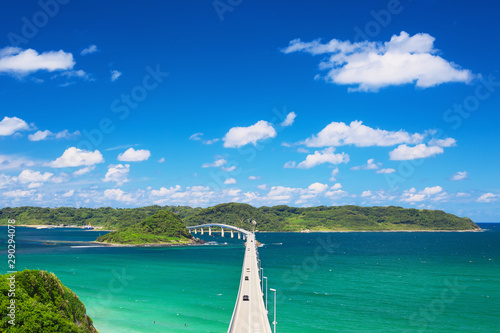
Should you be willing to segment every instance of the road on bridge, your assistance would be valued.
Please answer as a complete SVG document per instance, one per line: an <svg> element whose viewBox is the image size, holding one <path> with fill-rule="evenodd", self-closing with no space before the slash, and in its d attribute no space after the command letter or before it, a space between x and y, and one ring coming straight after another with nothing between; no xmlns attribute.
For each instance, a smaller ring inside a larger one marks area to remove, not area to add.
<svg viewBox="0 0 500 333"><path fill-rule="evenodd" d="M243 266L238 295L230 325L227 333L272 333L264 303L260 283L259 269L257 259L257 248L254 234L250 233L247 237Z"/></svg>

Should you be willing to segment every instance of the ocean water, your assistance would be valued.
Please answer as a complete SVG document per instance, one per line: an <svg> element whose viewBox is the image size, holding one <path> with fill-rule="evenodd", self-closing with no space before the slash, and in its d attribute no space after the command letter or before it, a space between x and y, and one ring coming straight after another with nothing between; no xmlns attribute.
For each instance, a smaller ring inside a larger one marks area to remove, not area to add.
<svg viewBox="0 0 500 333"><path fill-rule="evenodd" d="M437 232L391 233L358 232L350 233L259 233L256 238L265 245L258 249L269 287L277 289L277 331L289 333L330 332L500 332L500 224L480 224L484 232L441 233ZM158 332L226 332L236 298L244 252L241 240L204 235L204 239L219 243L214 245L168 248L133 248L89 247L76 241L91 241L104 232L63 229L43 230L16 228L16 269L41 269L54 272L64 284L73 290L85 304L95 326L101 333ZM274 294L268 293L269 316L272 322ZM43 244L45 240L68 241L55 245ZM1 240L6 240L6 227L0 227ZM2 273L7 271L5 262Z"/></svg>

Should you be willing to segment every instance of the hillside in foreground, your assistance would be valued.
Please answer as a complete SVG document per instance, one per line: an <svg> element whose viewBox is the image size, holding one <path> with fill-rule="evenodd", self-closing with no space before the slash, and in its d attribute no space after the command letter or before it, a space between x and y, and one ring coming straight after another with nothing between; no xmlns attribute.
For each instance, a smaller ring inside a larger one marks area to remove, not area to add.
<svg viewBox="0 0 500 333"><path fill-rule="evenodd" d="M176 214L162 210L145 219L141 222L117 230L97 238L97 242L138 245L143 244L188 244L192 242L192 236L188 231L184 223Z"/></svg>
<svg viewBox="0 0 500 333"><path fill-rule="evenodd" d="M0 327L0 332L20 332L43 333L61 332L70 333L97 333L91 318L87 316L85 307L76 294L62 284L60 280L52 273L38 270L26 270L15 273L15 281L16 289L14 298L16 307L15 316L15 325L9 324L8 307L10 303L8 278L12 274L0 275L0 314L1 318Z"/></svg>

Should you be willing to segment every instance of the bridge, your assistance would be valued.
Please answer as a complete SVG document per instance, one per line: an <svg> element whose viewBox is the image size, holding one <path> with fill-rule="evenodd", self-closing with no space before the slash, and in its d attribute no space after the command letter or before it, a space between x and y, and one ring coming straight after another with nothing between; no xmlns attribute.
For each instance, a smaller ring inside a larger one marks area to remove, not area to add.
<svg viewBox="0 0 500 333"><path fill-rule="evenodd" d="M245 253L237 298L233 313L227 333L272 333L268 317L267 302L264 305L263 292L264 290L260 275L261 269L259 265L258 252L258 248L255 238L255 234L243 229L223 224L206 224L195 226L187 227L190 231L196 234L200 229L200 234L203 234L203 228L209 228L209 234L212 235L212 227L221 227L221 236L224 236L224 229L229 229L233 238L235 230L239 239L241 234L243 239L246 237Z"/></svg>
<svg viewBox="0 0 500 333"><path fill-rule="evenodd" d="M186 227L191 234L197 234L199 229L201 235L205 234L204 233L204 229L208 227L208 234L212 236L213 230L212 232L212 227L216 227L221 228L221 236L224 237L225 235L224 229L230 230L229 231L232 239L233 237L234 239L234 234L236 231L238 239L242 239L241 238L245 239L251 232L248 231L244 229L224 224L212 223L210 224L206 224L194 226L188 226Z"/></svg>

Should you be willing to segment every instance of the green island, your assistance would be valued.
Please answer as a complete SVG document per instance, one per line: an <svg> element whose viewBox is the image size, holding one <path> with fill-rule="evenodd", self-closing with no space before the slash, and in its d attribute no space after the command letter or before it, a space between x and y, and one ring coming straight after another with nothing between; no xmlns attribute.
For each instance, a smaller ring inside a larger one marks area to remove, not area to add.
<svg viewBox="0 0 500 333"><path fill-rule="evenodd" d="M192 244L196 243L192 235L190 234L182 220L174 213L165 210L161 210L156 213L148 217L142 221L126 227L124 227L97 238L97 242L117 244L143 245L148 244L171 245Z"/></svg>
<svg viewBox="0 0 500 333"><path fill-rule="evenodd" d="M481 230L470 218L461 217L438 210L417 209L392 206L382 207L366 207L350 205L342 206L323 206L299 208L284 205L269 207L265 206L257 208L247 204L235 203L226 203L207 208L193 208L185 206L150 206L138 208L74 208L69 207L53 208L30 207L4 208L0 210L0 223L6 225L8 219L17 219L17 225L69 225L82 226L88 224L97 225L109 230L119 230L125 233L118 236L123 238L125 234L132 235L142 227L138 225L131 229L121 230L134 225L161 211L165 211L176 214L186 226L190 226L208 223L223 223L251 230L253 226L251 220L257 221L257 230L262 231L282 231L286 232L315 231L396 231L400 230L417 231L458 231ZM152 234L147 237L157 238L158 234ZM108 237L118 237L117 234Z"/></svg>
<svg viewBox="0 0 500 333"><path fill-rule="evenodd" d="M39 270L26 270L12 274L0 275L0 313L1 319L0 332L22 332L45 333L57 332L76 333L97 333L91 318L86 315L86 308L76 294L62 284L54 274ZM15 322L8 323L13 319L8 316L10 312L10 299L15 299ZM9 297L9 293L13 296L10 287L13 275L15 279L15 297Z"/></svg>

